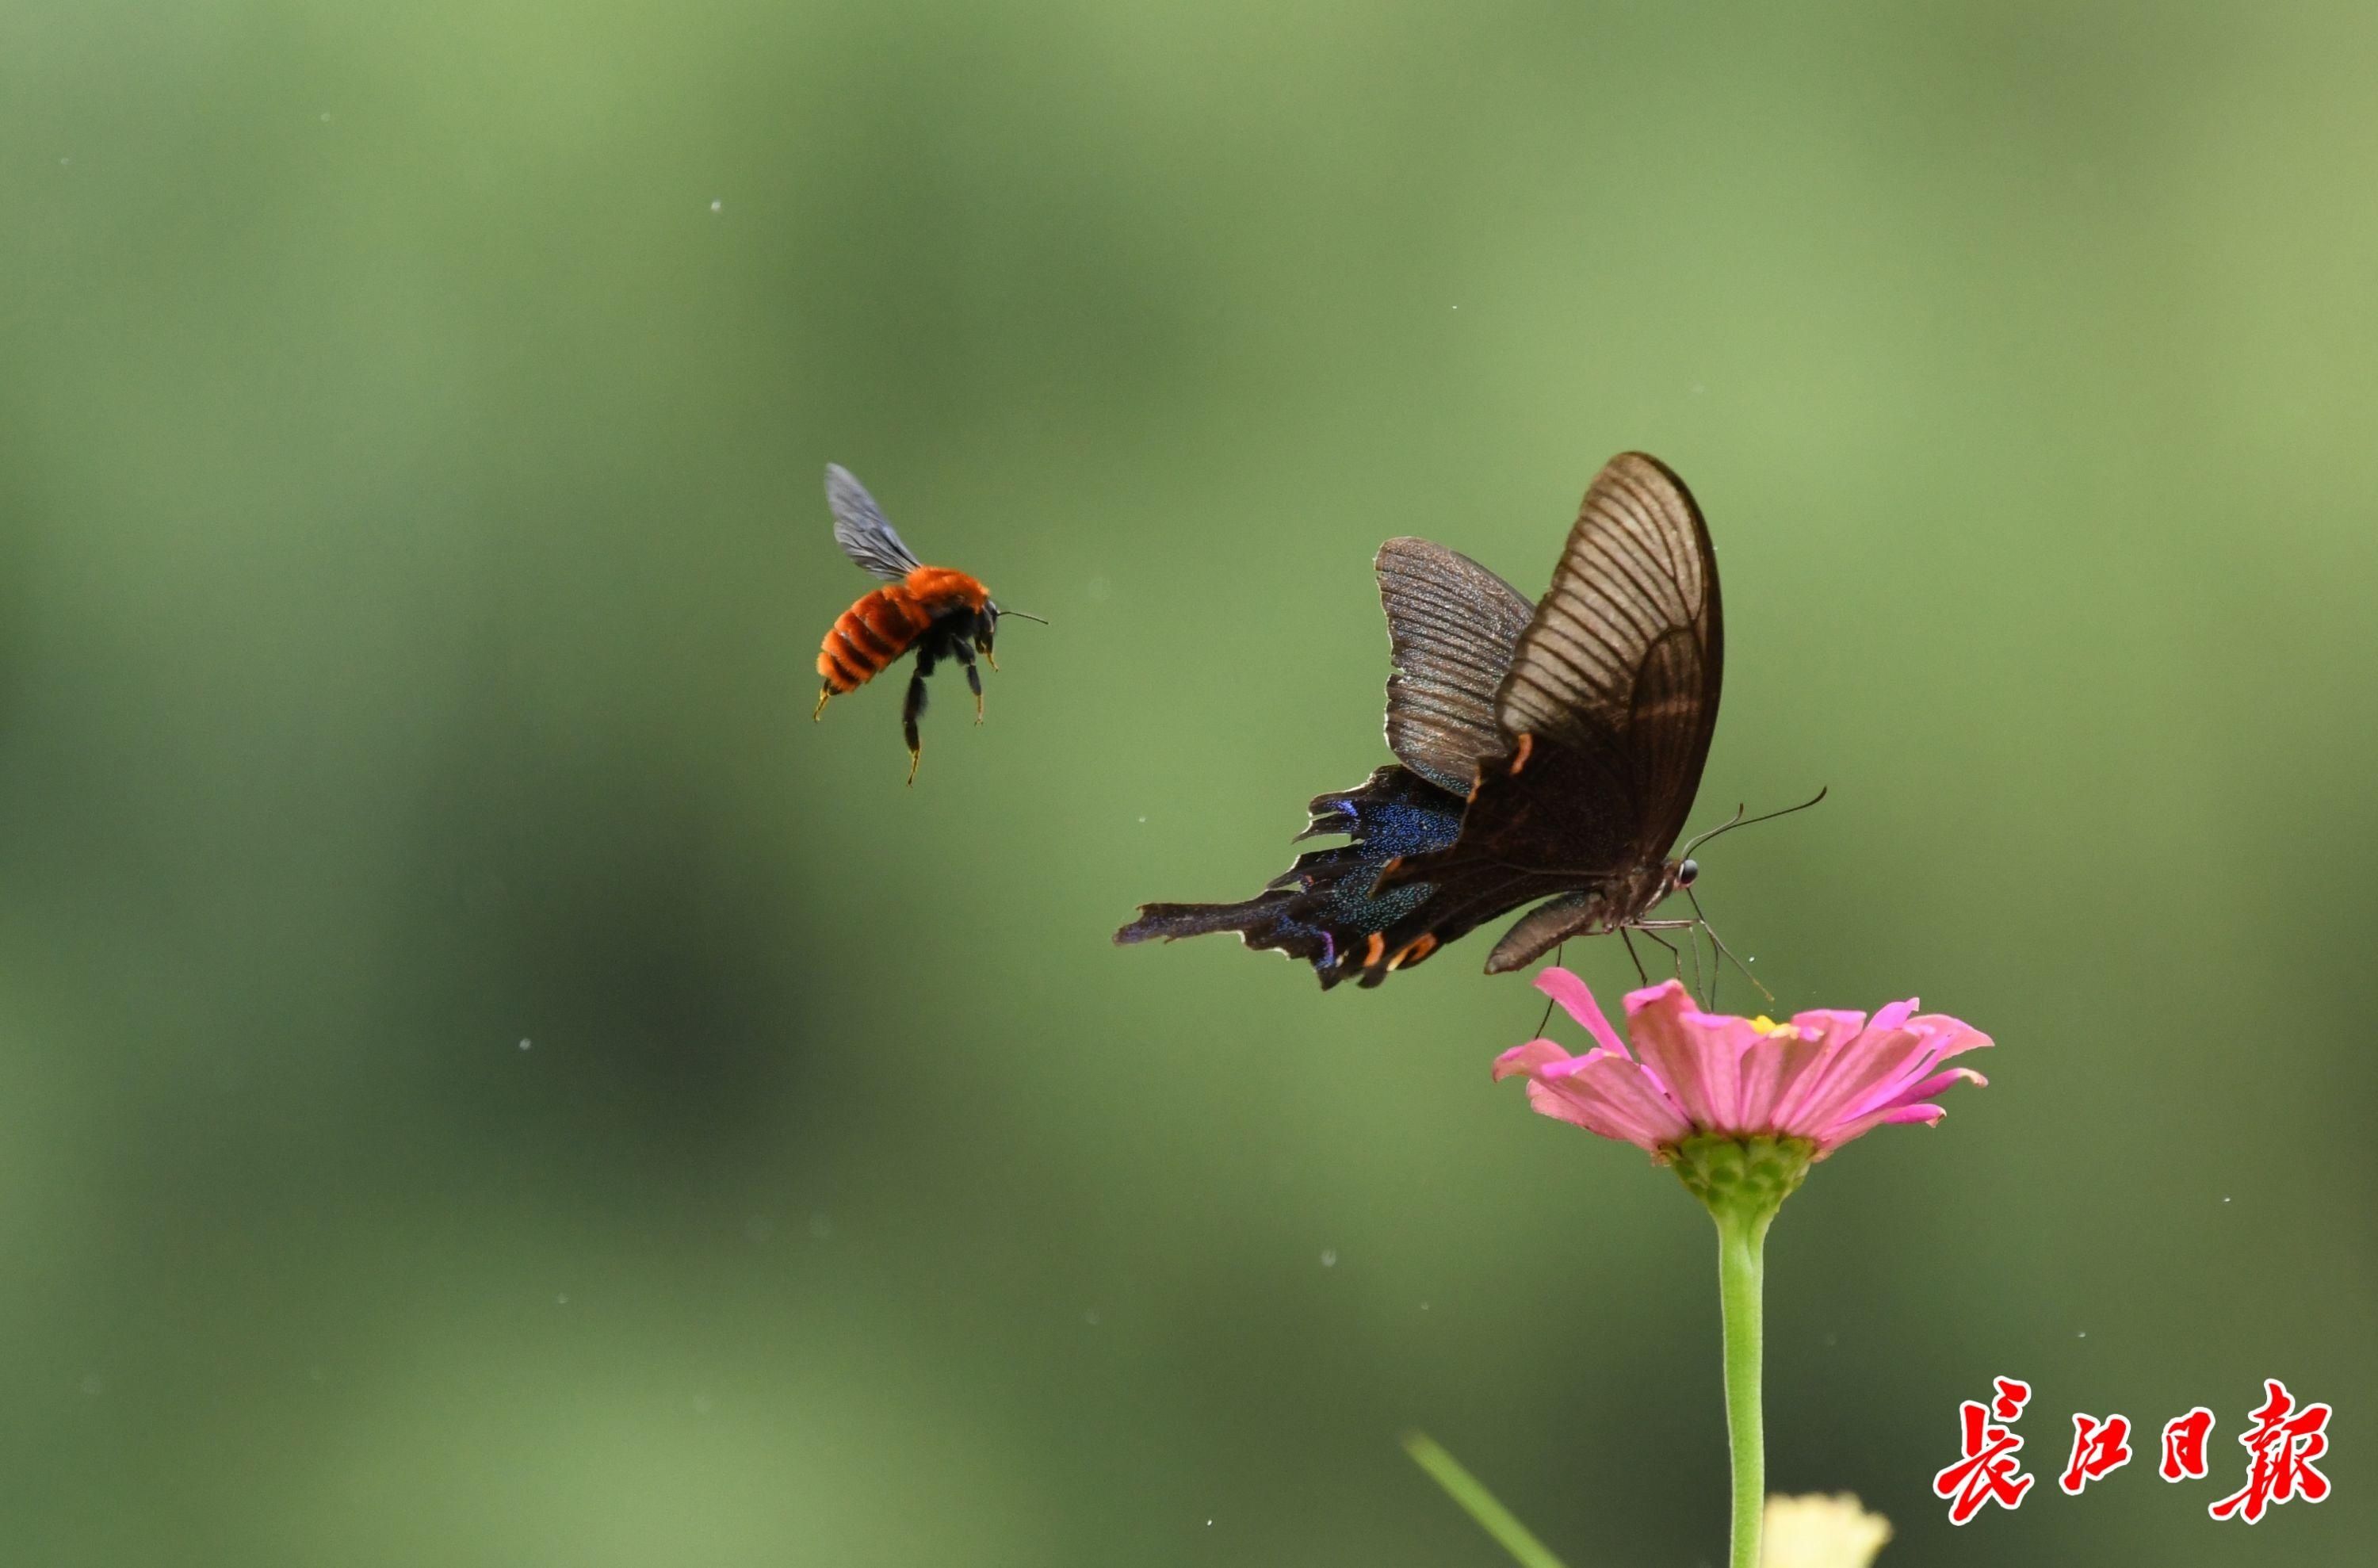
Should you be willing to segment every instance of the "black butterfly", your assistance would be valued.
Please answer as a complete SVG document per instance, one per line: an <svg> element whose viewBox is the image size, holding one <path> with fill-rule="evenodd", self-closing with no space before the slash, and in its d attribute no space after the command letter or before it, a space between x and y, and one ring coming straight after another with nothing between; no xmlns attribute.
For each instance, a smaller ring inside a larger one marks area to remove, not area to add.
<svg viewBox="0 0 2378 1568"><path fill-rule="evenodd" d="M1118 944L1236 930L1247 945L1310 961L1326 989L1356 973L1367 987L1507 911L1542 899L1491 951L1487 972L1518 970L1570 935L1691 925L1645 918L1665 897L1695 880L1695 862L1668 856L1694 800L1714 729L1723 664L1718 572L1705 524L1685 483L1657 459L1634 452L1614 458L1590 485L1548 593L1534 608L1490 570L1417 537L1388 540L1375 560L1395 666L1387 684L1387 741L1401 765L1380 767L1358 790L1315 798L1305 834L1345 833L1348 844L1304 854L1256 898L1235 904L1150 904L1115 936Z"/></svg>

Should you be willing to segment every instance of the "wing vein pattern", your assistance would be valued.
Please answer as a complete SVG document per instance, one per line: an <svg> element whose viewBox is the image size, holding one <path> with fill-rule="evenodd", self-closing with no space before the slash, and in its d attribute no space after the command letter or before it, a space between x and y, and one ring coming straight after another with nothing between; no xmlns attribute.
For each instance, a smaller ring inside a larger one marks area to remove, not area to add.
<svg viewBox="0 0 2378 1568"><path fill-rule="evenodd" d="M835 540L850 561L883 581L901 581L921 564L895 532L870 493L852 473L839 465L829 464L826 470L825 489L834 516Z"/></svg>

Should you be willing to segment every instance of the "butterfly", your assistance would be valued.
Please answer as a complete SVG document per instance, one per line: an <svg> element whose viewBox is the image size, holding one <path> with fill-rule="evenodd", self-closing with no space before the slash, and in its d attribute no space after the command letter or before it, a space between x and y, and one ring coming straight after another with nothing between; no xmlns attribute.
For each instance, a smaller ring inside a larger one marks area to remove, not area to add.
<svg viewBox="0 0 2378 1568"><path fill-rule="evenodd" d="M1119 945L1234 930L1249 947L1279 950L1312 964L1325 990L1353 975L1371 987L1506 911L1535 904L1490 951L1487 972L1519 970L1571 935L1687 928L1695 922L1649 920L1652 909L1699 875L1690 853L1669 855L1697 794L1715 724L1723 671L1723 621L1717 565L1705 522L1685 482L1653 456L1628 452L1606 464L1589 487L1546 595L1533 606L1496 574L1460 554L1417 537L1389 539L1375 561L1391 640L1385 733L1396 758L1356 789L1315 798L1304 837L1342 833L1348 843L1306 853L1253 899L1226 904L1149 904L1114 936Z"/></svg>

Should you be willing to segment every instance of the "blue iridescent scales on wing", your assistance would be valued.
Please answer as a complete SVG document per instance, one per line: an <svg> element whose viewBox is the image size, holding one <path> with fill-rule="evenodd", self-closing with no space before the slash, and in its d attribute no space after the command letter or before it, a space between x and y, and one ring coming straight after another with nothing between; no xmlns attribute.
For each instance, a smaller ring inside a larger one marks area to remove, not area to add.
<svg viewBox="0 0 2378 1568"><path fill-rule="evenodd" d="M1375 985L1384 935L1424 902L1430 891L1425 884L1404 885L1381 894L1375 887L1382 872L1398 858L1448 848L1458 837L1464 802L1402 766L1382 766L1359 789L1315 797L1308 808L1312 822L1299 838L1343 833L1348 843L1306 852L1255 898L1233 904L1150 904L1115 939L1125 944L1230 931L1239 933L1249 947L1275 950L1311 963L1325 988L1355 975Z"/></svg>

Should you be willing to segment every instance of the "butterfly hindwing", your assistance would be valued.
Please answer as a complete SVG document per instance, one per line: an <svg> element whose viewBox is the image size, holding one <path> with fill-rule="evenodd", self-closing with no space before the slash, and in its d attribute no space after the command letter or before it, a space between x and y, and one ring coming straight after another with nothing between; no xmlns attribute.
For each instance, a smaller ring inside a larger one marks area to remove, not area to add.
<svg viewBox="0 0 2378 1568"><path fill-rule="evenodd" d="M1502 754L1508 747L1495 714L1495 700L1533 607L1499 576L1466 557L1423 539L1401 537L1387 541L1377 553L1375 568L1389 628L1393 669L1387 685L1386 733L1389 748L1400 761L1446 790L1467 796L1480 762Z"/></svg>
<svg viewBox="0 0 2378 1568"><path fill-rule="evenodd" d="M1236 931L1249 947L1281 951L1313 965L1325 989L1359 971L1373 984L1365 967L1377 959L1384 933L1426 899L1431 889L1407 887L1382 895L1374 890L1380 869L1394 859L1451 845L1459 828L1462 800L1401 766L1379 767L1359 789L1315 797L1309 808L1311 823L1300 838L1345 833L1350 842L1304 853L1255 899L1231 904L1152 904L1142 906L1139 918L1115 934L1119 944Z"/></svg>

